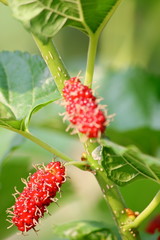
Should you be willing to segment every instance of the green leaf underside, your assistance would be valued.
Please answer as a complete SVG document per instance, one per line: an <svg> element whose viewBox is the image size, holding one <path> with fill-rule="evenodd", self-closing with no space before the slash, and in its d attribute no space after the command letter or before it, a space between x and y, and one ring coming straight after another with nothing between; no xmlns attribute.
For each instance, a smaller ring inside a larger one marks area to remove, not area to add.
<svg viewBox="0 0 160 240"><path fill-rule="evenodd" d="M58 226L54 227L54 232L62 237L67 238L71 240L114 240L115 238L112 233L108 230L104 224L99 222L93 221L75 221L77 222L72 222L68 223Z"/></svg>
<svg viewBox="0 0 160 240"><path fill-rule="evenodd" d="M13 128L23 130L27 127L29 120L33 112L35 112L47 104L56 100L60 97L54 82L47 68L45 63L41 57L37 56L32 56L27 53L22 53L17 51L12 53L10 52L1 52L0 55L0 126L8 128Z"/></svg>
<svg viewBox="0 0 160 240"><path fill-rule="evenodd" d="M126 184L133 180L135 180L141 177L144 177L153 180L158 183L160 184L160 159L157 159L153 157L146 155L140 152L137 148L133 147L123 147L107 140L103 140L103 145L104 145L102 153L103 157L102 165L103 165L107 173L109 178L117 184L121 186Z"/></svg>
<svg viewBox="0 0 160 240"><path fill-rule="evenodd" d="M31 31L36 35L43 41L46 42L50 38L51 38L64 26L70 25L79 29L88 34L96 32L99 28L103 28L110 18L114 11L117 6L121 0L60 0L9 0L9 3L15 17L21 21L27 29Z"/></svg>

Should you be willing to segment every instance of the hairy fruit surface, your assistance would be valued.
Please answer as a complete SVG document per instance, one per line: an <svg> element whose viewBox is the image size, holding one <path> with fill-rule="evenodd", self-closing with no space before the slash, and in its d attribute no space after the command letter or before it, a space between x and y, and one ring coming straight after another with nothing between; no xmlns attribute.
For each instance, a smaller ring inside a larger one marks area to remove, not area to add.
<svg viewBox="0 0 160 240"><path fill-rule="evenodd" d="M18 229L23 232L26 232L33 228L37 225L39 218L43 217L44 213L47 212L47 206L52 202L56 201L55 197L57 192L59 191L61 186L65 181L65 167L59 162L51 162L46 166L41 165L34 174L29 176L29 181L22 180L26 185L21 193L17 192L13 195L19 195L13 207L13 212L9 208L7 212L11 215L11 221L12 225L16 225Z"/></svg>
<svg viewBox="0 0 160 240"><path fill-rule="evenodd" d="M63 95L65 102L66 110L68 118L72 125L72 127L74 127L80 132L84 134L89 138L96 138L100 137L103 132L104 134L105 128L106 130L107 121L106 117L103 111L101 110L102 106L99 105L98 102L97 98L93 95L92 90L87 86L83 85L77 77L74 77L64 82Z"/></svg>

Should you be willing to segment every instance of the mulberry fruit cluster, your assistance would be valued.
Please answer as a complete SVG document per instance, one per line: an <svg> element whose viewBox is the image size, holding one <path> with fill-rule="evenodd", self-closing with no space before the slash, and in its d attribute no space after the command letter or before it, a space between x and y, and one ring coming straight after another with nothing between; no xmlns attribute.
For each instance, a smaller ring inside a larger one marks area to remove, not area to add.
<svg viewBox="0 0 160 240"><path fill-rule="evenodd" d="M93 94L91 89L87 86L83 85L77 77L74 77L64 82L63 95L65 102L66 110L68 117L68 118L72 125L74 127L80 132L84 134L89 138L96 138L100 137L102 133L104 133L106 127L107 121L104 112L102 111L97 99Z"/></svg>
<svg viewBox="0 0 160 240"><path fill-rule="evenodd" d="M10 214L11 220L12 225L16 225L19 231L26 232L33 228L37 225L39 218L43 217L44 213L47 212L47 207L50 203L55 201L54 197L55 197L56 193L60 190L61 184L65 182L65 167L59 162L51 162L46 166L42 166L38 168L37 172L30 176L29 177L28 181L22 181L26 183L26 187L24 188L22 193L14 193L20 195L16 200L15 205L8 209L8 213ZM13 208L13 211L10 210Z"/></svg>

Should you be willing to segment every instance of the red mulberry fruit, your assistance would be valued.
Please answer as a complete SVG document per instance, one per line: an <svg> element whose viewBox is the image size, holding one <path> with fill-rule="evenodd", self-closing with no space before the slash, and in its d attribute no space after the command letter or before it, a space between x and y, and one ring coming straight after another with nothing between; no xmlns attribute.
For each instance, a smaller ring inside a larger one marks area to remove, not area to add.
<svg viewBox="0 0 160 240"><path fill-rule="evenodd" d="M19 196L16 200L14 207L12 212L9 208L7 211L10 215L12 214L10 222L14 225L16 225L18 229L23 232L26 232L33 228L37 225L39 218L43 217L44 213L47 212L47 207L50 203L55 201L54 197L55 197L57 192L59 191L61 186L65 181L65 167L59 162L50 162L47 166L43 166L39 167L37 171L33 175L29 176L29 180L28 182L24 180L23 181L26 185L26 186L21 193L17 193L14 195L19 194Z"/></svg>
<svg viewBox="0 0 160 240"><path fill-rule="evenodd" d="M156 231L160 232L160 215L158 215L152 219L147 226L146 231L146 232L150 234L154 234ZM160 240L160 236L159 236L157 240Z"/></svg>
<svg viewBox="0 0 160 240"><path fill-rule="evenodd" d="M100 137L103 132L104 134L105 128L106 130L107 121L104 112L99 108L101 108L98 104L98 102L96 98L93 94L91 89L87 86L83 85L78 78L74 77L65 82L63 90L63 96L65 100L65 104L68 117L73 127L75 126L79 132L83 133L89 138L96 138Z"/></svg>

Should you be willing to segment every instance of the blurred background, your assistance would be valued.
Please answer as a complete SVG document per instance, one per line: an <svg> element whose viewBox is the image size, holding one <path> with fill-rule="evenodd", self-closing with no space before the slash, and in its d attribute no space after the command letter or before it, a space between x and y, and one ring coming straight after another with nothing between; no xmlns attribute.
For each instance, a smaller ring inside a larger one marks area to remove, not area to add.
<svg viewBox="0 0 160 240"><path fill-rule="evenodd" d="M159 29L160 17L160 0L123 0L113 16L104 30L99 43L94 79L94 87L98 95L103 97L103 103L108 105L108 109L109 113L116 113L115 119L110 125L107 130L107 137L113 141L125 146L130 145L135 145L145 153L153 156L160 157L160 33ZM93 220L105 222L108 227L115 231L113 222L109 211L106 207L100 189L94 178L90 173L82 171L73 167L67 167L70 178L62 188L62 198L59 199L59 207L55 204L49 208L50 215L43 218L38 228L40 230L37 234L32 230L26 234L25 239L39 239L53 240L59 238L53 234L54 225L76 220ZM24 235L17 235L16 228L5 229L10 225L6 222L6 215L5 210L14 204L13 194L15 185L19 191L24 187L20 180L22 178L26 178L29 172L33 172L32 164L41 162L48 163L53 157L53 156L33 143L20 137L9 131L0 128L0 239L15 240L19 240L24 239ZM63 130L67 127L62 123L62 119L57 114L65 110L57 104L50 104L41 110L32 117L30 128L31 132L53 146L67 154L76 160L80 159L83 149L76 136L71 136ZM55 36L54 41L71 76L76 76L81 70L81 75L84 77L88 43L88 38L82 33L77 30L68 27L63 29ZM26 51L32 54L40 54L31 36L18 21L13 18L10 10L0 3L0 51ZM121 191L127 204L127 206L135 211L142 211L152 199L159 188L159 185L149 180L139 180L121 188ZM147 235L144 231L146 225L146 221L141 228L142 239L155 240L157 235L151 236ZM160 208L157 208L147 221L160 212ZM20 142L21 146L17 149L11 146L16 142Z"/></svg>

